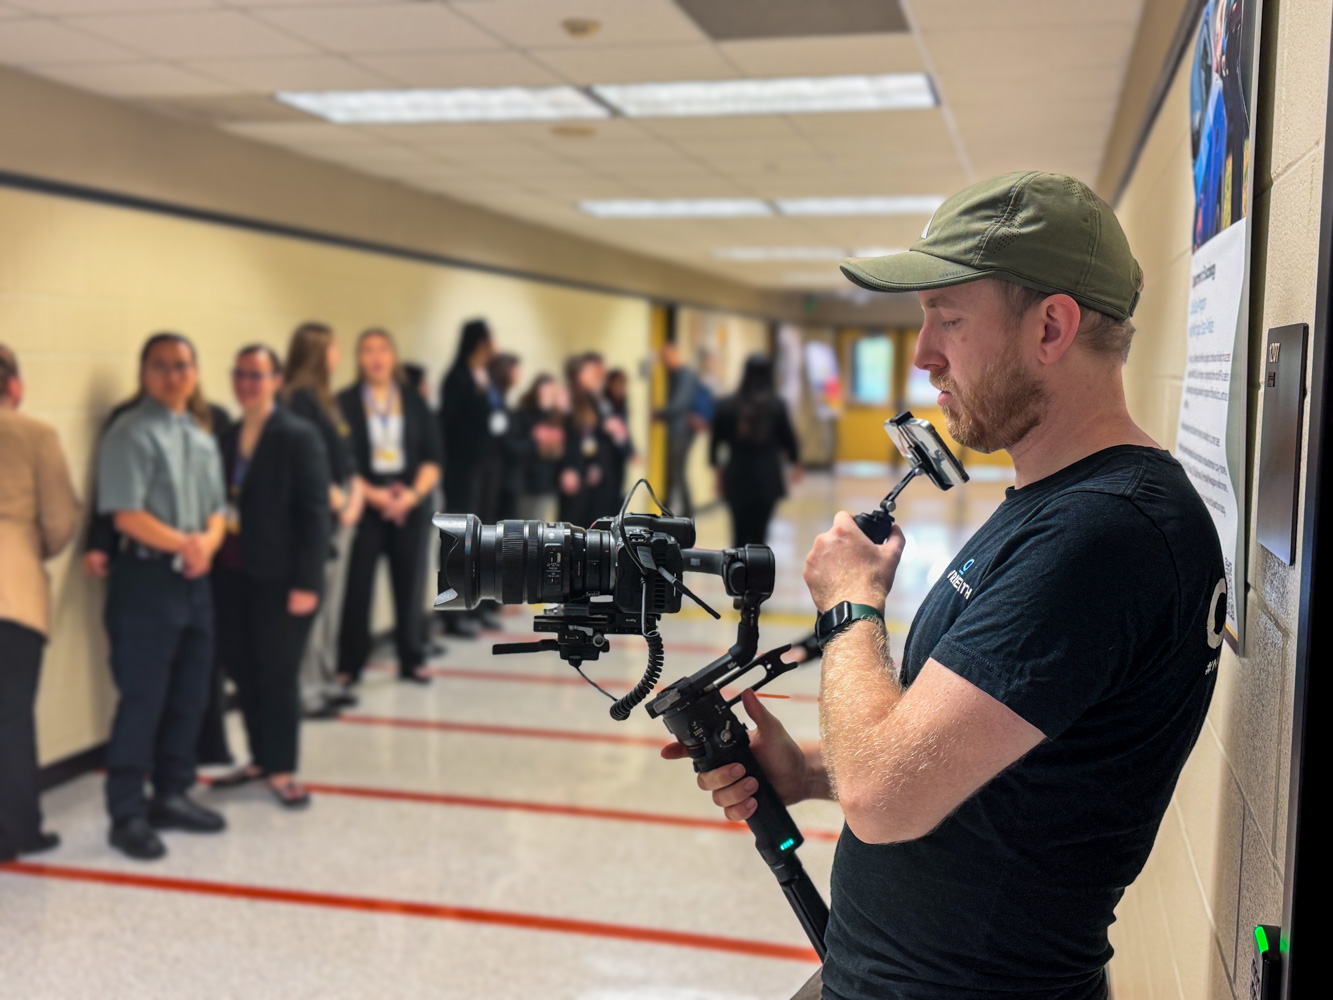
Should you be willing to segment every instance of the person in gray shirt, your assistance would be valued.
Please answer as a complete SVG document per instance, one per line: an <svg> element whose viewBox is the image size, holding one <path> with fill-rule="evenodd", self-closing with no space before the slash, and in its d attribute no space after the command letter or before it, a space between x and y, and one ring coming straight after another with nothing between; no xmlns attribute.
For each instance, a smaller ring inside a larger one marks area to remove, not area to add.
<svg viewBox="0 0 1333 1000"><path fill-rule="evenodd" d="M156 831L164 828L214 833L226 827L222 816L193 802L185 793L195 781L195 747L208 699L213 660L213 605L209 576L213 557L225 537L225 497L218 449L207 428L208 411L199 391L196 352L185 336L162 332L148 339L141 354L142 399L115 419L103 438L98 455L98 510L113 517L115 529L126 539L112 564L106 611L113 676L120 694L107 751L107 803L112 823L109 842L130 857L146 860L162 857L166 850ZM151 775L152 799L146 793L144 775Z"/></svg>
<svg viewBox="0 0 1333 1000"><path fill-rule="evenodd" d="M695 409L702 383L697 373L684 363L679 346L669 341L660 348L660 358L668 373L668 403L654 414L655 419L664 421L667 431L667 457L666 484L663 499L674 512L685 517L693 517L693 507L687 476L687 465L690 450L701 421Z"/></svg>

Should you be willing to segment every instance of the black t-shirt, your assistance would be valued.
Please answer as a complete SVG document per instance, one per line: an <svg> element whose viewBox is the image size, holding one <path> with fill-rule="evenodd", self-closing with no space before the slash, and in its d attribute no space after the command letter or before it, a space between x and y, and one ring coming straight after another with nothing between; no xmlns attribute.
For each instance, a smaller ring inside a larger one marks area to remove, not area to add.
<svg viewBox="0 0 1333 1000"><path fill-rule="evenodd" d="M1209 514L1179 465L1167 452L1130 445L1104 450L1023 489L1010 489L998 510L966 544L918 610L902 656L901 681L909 685L931 657L997 699L1037 728L1048 738L966 801L929 835L899 844L867 845L844 828L835 859L824 991L825 1000L1015 1000L1080 1000L1104 996L1103 968L1113 953L1105 934L1117 903L1146 860L1183 765L1201 729L1213 689L1225 614L1225 586L1220 546Z"/></svg>

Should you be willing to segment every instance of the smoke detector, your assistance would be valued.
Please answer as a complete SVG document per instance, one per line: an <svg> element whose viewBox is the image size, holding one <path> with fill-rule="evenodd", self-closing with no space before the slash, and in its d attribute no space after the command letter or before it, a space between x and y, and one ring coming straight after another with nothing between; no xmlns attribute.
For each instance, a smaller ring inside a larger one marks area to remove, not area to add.
<svg viewBox="0 0 1333 1000"><path fill-rule="evenodd" d="M600 30L601 22L587 18L569 18L561 21L561 27L570 37L581 40L592 37Z"/></svg>

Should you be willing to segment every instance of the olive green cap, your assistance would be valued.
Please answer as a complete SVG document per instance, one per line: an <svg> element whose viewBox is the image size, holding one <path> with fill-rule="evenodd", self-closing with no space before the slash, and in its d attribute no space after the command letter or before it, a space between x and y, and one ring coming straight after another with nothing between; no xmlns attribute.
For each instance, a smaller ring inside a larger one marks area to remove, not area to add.
<svg viewBox="0 0 1333 1000"><path fill-rule="evenodd" d="M919 239L907 252L876 258L848 258L841 263L841 271L857 285L876 291L916 291L957 285L984 278L1002 279L1048 293L1066 293L1082 306L1121 320L1129 319L1136 307L1143 275L1113 210L1082 182L1061 174L1032 171L1007 174L977 183L944 201Z"/></svg>

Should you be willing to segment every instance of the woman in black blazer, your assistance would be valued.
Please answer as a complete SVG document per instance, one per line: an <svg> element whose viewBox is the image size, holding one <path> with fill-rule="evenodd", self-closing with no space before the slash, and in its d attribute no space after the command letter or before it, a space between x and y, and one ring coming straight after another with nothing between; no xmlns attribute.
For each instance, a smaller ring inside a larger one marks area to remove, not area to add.
<svg viewBox="0 0 1333 1000"><path fill-rule="evenodd" d="M739 392L718 402L714 419L710 447L710 462L718 472L719 490L731 512L733 523L733 545L763 544L776 503L786 494L782 460L784 453L793 466L793 479L800 476L798 447L785 402L775 392L772 359L756 353L747 360ZM726 453L725 461L720 461L724 449Z"/></svg>
<svg viewBox="0 0 1333 1000"><path fill-rule="evenodd" d="M226 788L264 777L281 805L294 808L308 804L309 794L296 778L300 716L299 665L323 587L330 528L328 498L331 479L325 447L314 425L276 406L274 397L281 383L281 367L275 351L257 344L240 350L232 371L235 394L243 410L242 419L222 436L221 447L227 482L227 536L215 560L213 584L219 657L235 683L251 754L251 764L214 784Z"/></svg>
<svg viewBox="0 0 1333 1000"><path fill-rule="evenodd" d="M437 427L419 393L406 390L399 377L396 347L389 333L381 329L369 329L359 337L357 349L359 381L338 394L338 406L350 428L358 476L364 481L365 509L358 524L350 555L340 634L338 664L339 682L351 686L359 681L370 652L370 614L376 565L381 555L388 555L395 607L395 640L400 678L426 684L423 665L424 613L416 583L423 570L424 540L429 509L422 506L439 480L441 455Z"/></svg>

